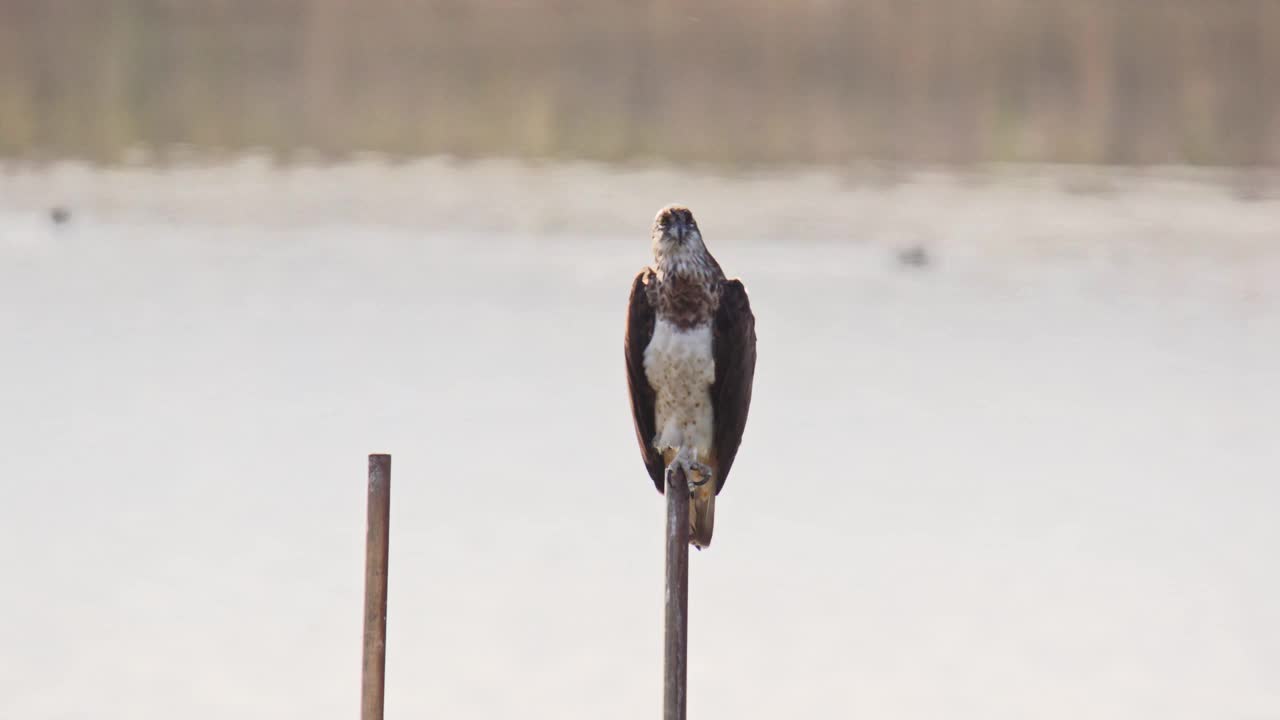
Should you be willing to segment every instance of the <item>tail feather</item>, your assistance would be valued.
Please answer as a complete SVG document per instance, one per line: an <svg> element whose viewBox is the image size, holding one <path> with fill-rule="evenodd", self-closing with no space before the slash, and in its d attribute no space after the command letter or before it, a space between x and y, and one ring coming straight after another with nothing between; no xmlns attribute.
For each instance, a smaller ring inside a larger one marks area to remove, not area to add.
<svg viewBox="0 0 1280 720"><path fill-rule="evenodd" d="M692 490L690 497L690 543L700 549L708 547L711 542L714 526L715 494L714 483L708 483Z"/></svg>

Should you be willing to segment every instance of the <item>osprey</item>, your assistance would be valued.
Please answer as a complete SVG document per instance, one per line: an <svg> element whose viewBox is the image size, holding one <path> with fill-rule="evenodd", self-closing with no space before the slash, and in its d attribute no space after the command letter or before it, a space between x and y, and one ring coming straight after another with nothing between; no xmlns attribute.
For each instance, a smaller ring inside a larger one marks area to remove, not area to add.
<svg viewBox="0 0 1280 720"><path fill-rule="evenodd" d="M723 487L738 450L748 415L756 357L755 323L744 286L738 279L729 280L706 248L692 213L685 207L669 206L659 212L650 231L655 264L642 270L633 280L624 348L635 430L644 463L659 492L664 492L666 472L683 466L690 488L690 542L698 548L708 547L713 533L715 497Z"/></svg>

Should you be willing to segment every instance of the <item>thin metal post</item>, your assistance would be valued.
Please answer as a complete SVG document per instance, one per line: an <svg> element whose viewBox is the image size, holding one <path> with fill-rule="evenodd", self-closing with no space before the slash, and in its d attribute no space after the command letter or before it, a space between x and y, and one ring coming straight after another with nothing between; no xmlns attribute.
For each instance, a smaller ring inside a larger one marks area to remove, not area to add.
<svg viewBox="0 0 1280 720"><path fill-rule="evenodd" d="M669 474L665 493L667 502L666 523L665 633L664 688L664 720L686 720L687 641L688 621L688 561L690 524L690 495L683 467L677 465Z"/></svg>
<svg viewBox="0 0 1280 720"><path fill-rule="evenodd" d="M384 707L387 602L387 579L389 544L390 473L391 456L384 454L370 454L368 460L368 481L366 545L364 621L361 720L382 720Z"/></svg>

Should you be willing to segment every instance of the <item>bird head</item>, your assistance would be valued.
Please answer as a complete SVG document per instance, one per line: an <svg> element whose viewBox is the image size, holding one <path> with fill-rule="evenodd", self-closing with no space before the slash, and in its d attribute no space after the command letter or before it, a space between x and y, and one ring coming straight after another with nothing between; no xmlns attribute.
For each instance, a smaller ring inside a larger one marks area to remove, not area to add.
<svg viewBox="0 0 1280 720"><path fill-rule="evenodd" d="M689 209L678 205L670 205L659 211L654 221L651 234L655 255L660 258L702 254L705 250L699 229Z"/></svg>

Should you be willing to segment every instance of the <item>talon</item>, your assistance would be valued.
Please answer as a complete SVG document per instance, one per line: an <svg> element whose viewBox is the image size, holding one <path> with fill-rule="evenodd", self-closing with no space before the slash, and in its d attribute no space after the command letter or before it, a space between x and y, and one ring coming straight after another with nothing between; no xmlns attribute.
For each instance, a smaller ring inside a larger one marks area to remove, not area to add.
<svg viewBox="0 0 1280 720"><path fill-rule="evenodd" d="M688 488L692 491L705 485L711 481L714 476L714 472L710 466L692 459L693 453L682 448L675 459L665 468L664 479L666 484L670 485L674 480L674 474L678 468L683 468ZM695 475L702 479L694 480Z"/></svg>
<svg viewBox="0 0 1280 720"><path fill-rule="evenodd" d="M689 471L695 471L701 476L701 480L696 481L691 479L688 482L691 490L704 485L711 481L713 474L712 470L708 465L697 462L692 462L687 465ZM692 473L687 473L687 475L692 475Z"/></svg>
<svg viewBox="0 0 1280 720"><path fill-rule="evenodd" d="M665 471L664 483L664 487L667 488L671 487L675 483L676 467L674 464L672 466L668 466Z"/></svg>

